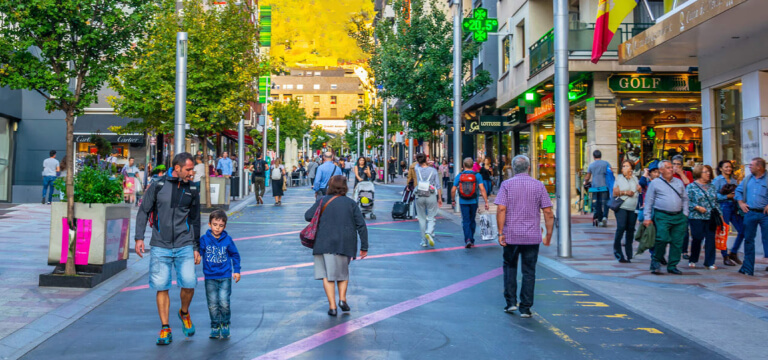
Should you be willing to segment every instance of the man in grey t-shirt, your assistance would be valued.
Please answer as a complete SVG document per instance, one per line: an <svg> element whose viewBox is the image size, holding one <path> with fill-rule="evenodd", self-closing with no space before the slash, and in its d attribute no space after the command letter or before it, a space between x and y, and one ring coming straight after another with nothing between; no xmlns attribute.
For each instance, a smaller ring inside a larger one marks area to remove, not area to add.
<svg viewBox="0 0 768 360"><path fill-rule="evenodd" d="M49 152L49 157L43 161L43 168L42 175L43 179L42 200L42 204L46 204L46 193L48 189L48 193L47 204L51 204L51 202L54 190L53 184L57 177L57 172L60 171L60 164L56 157L57 152L54 149Z"/></svg>
<svg viewBox="0 0 768 360"><path fill-rule="evenodd" d="M592 198L593 220L593 224L605 227L607 224L608 208L607 203L609 191L606 181L606 175L608 171L612 171L608 162L601 159L602 154L600 150L595 150L593 154L595 161L589 165L585 179L585 183L591 180L592 183L589 189Z"/></svg>

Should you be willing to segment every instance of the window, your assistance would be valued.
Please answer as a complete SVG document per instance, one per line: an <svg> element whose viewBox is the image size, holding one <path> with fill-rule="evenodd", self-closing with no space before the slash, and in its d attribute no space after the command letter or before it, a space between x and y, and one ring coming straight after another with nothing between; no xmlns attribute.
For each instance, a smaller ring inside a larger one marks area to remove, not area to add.
<svg viewBox="0 0 768 360"><path fill-rule="evenodd" d="M330 111L330 116L333 117L337 117L337 108L331 108Z"/></svg>
<svg viewBox="0 0 768 360"><path fill-rule="evenodd" d="M313 87L313 89L318 90L320 89L320 85L318 84L314 84Z"/></svg>
<svg viewBox="0 0 768 360"><path fill-rule="evenodd" d="M316 116L320 116L320 109L318 108L314 108L313 111L313 116L318 117Z"/></svg>
<svg viewBox="0 0 768 360"><path fill-rule="evenodd" d="M337 104L337 96L331 96L331 100L330 103L333 104Z"/></svg>
<svg viewBox="0 0 768 360"><path fill-rule="evenodd" d="M337 84L332 84L331 83L330 88L334 90L337 89Z"/></svg>
<svg viewBox="0 0 768 360"><path fill-rule="evenodd" d="M525 38L526 37L525 30L525 24L523 20L516 28L516 34L517 41L516 48L516 60L521 60L525 59L526 55L526 50L527 50Z"/></svg>
<svg viewBox="0 0 768 360"><path fill-rule="evenodd" d="M303 88L303 84L299 84L295 87L299 90L302 90Z"/></svg>
<svg viewBox="0 0 768 360"><path fill-rule="evenodd" d="M741 89L740 83L735 83L720 89L715 90L717 109L717 123L719 134L720 145L716 147L720 149L719 159L728 159L734 161L734 169L738 169L738 166L742 165L742 134L741 123L743 115ZM689 99L690 110L700 105L697 98ZM747 132L753 132L748 129Z"/></svg>
<svg viewBox="0 0 768 360"><path fill-rule="evenodd" d="M320 96L314 96L313 99L315 105L319 105L320 101Z"/></svg>
<svg viewBox="0 0 768 360"><path fill-rule="evenodd" d="M283 96L283 100L284 102L288 102L292 99L292 95L290 94L284 94Z"/></svg>
<svg viewBox="0 0 768 360"><path fill-rule="evenodd" d="M279 102L280 98L279 95L272 95L271 100L273 102Z"/></svg>
<svg viewBox="0 0 768 360"><path fill-rule="evenodd" d="M314 75L317 76L321 76L321 72L314 72Z"/></svg>
<svg viewBox="0 0 768 360"><path fill-rule="evenodd" d="M507 34L502 41L502 45L501 49L502 49L501 55L502 57L501 61L502 69L502 73L509 71L509 66L511 62L511 44L512 36Z"/></svg>
<svg viewBox="0 0 768 360"><path fill-rule="evenodd" d="M292 90L293 89L293 85L291 84L286 84L284 87L284 89L288 90Z"/></svg>
<svg viewBox="0 0 768 360"><path fill-rule="evenodd" d="M280 90L278 89L280 89L280 85L274 85L274 89Z"/></svg>
<svg viewBox="0 0 768 360"><path fill-rule="evenodd" d="M302 95L298 95L294 98L301 104L303 104L303 97Z"/></svg>
<svg viewBox="0 0 768 360"><path fill-rule="evenodd" d="M303 76L304 74L304 72L302 71L300 71L296 73L296 76Z"/></svg>
<svg viewBox="0 0 768 360"><path fill-rule="evenodd" d="M306 76L311 76L314 74L310 71L307 71L306 74Z"/></svg>
<svg viewBox="0 0 768 360"><path fill-rule="evenodd" d="M364 105L364 94L358 94L358 104L359 106Z"/></svg>

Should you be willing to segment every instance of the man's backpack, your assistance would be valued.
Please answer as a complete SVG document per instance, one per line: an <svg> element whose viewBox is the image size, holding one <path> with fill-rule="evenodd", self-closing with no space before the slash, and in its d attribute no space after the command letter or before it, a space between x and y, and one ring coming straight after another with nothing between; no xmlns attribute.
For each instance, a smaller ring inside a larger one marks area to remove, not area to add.
<svg viewBox="0 0 768 360"><path fill-rule="evenodd" d="M148 221L151 228L155 228L157 223L157 197L161 189L165 183L165 179L158 179L155 184L154 191L154 201L152 209L148 215Z"/></svg>
<svg viewBox="0 0 768 360"><path fill-rule="evenodd" d="M254 175L263 177L265 175L266 171L266 162L260 159L259 159L255 161L254 171Z"/></svg>
<svg viewBox="0 0 768 360"><path fill-rule="evenodd" d="M473 171L472 173L464 173L460 174L459 181L459 186L458 188L461 198L470 200L471 199L475 199L477 194L477 180L476 175Z"/></svg>

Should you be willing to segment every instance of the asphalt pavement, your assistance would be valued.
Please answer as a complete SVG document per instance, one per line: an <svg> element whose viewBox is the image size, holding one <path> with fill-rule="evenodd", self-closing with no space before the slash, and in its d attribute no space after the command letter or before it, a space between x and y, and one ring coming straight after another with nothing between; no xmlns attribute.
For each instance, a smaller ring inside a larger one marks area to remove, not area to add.
<svg viewBox="0 0 768 360"><path fill-rule="evenodd" d="M536 296L531 320L503 312L501 247L492 242L477 241L477 248L464 249L460 226L448 219L437 219L437 243L434 250L421 248L417 221L393 221L390 215L392 204L400 198L400 186L376 186L375 220L368 220L370 239L369 258L352 262L348 301L353 311L332 318L326 314L328 308L321 282L313 279L311 250L301 246L297 233L307 224L302 217L314 200L309 188L289 188L281 206L274 206L266 195L266 205L251 205L230 217L227 232L235 239L242 258L243 279L232 287L232 337L227 340L208 340L209 320L202 281L198 285L190 310L198 334L185 339L178 318L171 317L174 339L172 345L161 347L154 344L160 327L153 291L147 288L147 277L136 281L28 353L24 359L126 359L288 359L542 359L687 358L724 358L707 347L541 266L537 268ZM178 288L171 289L171 314L179 309Z"/></svg>

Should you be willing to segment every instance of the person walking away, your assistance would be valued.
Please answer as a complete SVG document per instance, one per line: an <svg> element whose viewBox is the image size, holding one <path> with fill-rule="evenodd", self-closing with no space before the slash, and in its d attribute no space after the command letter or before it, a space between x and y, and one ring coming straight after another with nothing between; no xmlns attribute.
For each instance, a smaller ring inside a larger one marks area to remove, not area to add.
<svg viewBox="0 0 768 360"><path fill-rule="evenodd" d="M483 178L485 188L488 195L492 195L493 183L493 170L490 158L486 157L483 161L480 170L480 174Z"/></svg>
<svg viewBox="0 0 768 360"><path fill-rule="evenodd" d="M735 266L742 263L738 256L738 251L744 239L744 233L743 216L739 213L738 205L735 200L735 192L738 182L735 178L733 172L733 165L731 161L727 160L723 160L719 162L717 171L718 175L713 182L717 196L717 201L725 224L728 224L736 230L737 234L730 252L727 250L721 250L724 265L729 266Z"/></svg>
<svg viewBox="0 0 768 360"><path fill-rule="evenodd" d="M314 182L318 165L317 161L313 160L308 163L307 168L308 177L310 181L310 185L314 185Z"/></svg>
<svg viewBox="0 0 768 360"><path fill-rule="evenodd" d="M228 156L228 152L223 152L221 157L218 161L216 168L216 170L220 170L222 175L226 178L230 178L233 172L233 164L232 160Z"/></svg>
<svg viewBox="0 0 768 360"><path fill-rule="evenodd" d="M372 179L372 175L370 169L366 164L365 158L361 157L357 159L357 163L354 168L355 182L355 187L357 187L358 183L362 181L369 181Z"/></svg>
<svg viewBox="0 0 768 360"><path fill-rule="evenodd" d="M437 170L427 164L427 158L425 154L419 153L416 158L419 165L415 169L417 179L415 207L421 233L421 246L424 247L430 246L434 247L434 235L435 219L439 206L442 206L441 187Z"/></svg>
<svg viewBox="0 0 768 360"><path fill-rule="evenodd" d="M451 191L451 198L455 199L457 190L459 194L459 203L462 216L462 226L464 235L465 247L470 249L474 244L474 236L476 228L476 217L478 206L478 194L482 195L485 203L485 211L489 210L488 198L483 183L483 177L471 170L475 162L469 156L463 160L463 171L455 177Z"/></svg>
<svg viewBox="0 0 768 360"><path fill-rule="evenodd" d="M673 177L673 171L672 164L666 160L659 162L661 176L650 183L645 197L644 225L649 226L653 220L656 228L656 240L650 269L653 274L660 275L660 267L665 255L667 244L670 248L667 266L667 272L672 274L683 275L677 267L681 257L682 245L684 234L687 230L688 205L689 199L682 180Z"/></svg>
<svg viewBox="0 0 768 360"><path fill-rule="evenodd" d="M209 338L214 339L221 338L225 339L230 337L230 326L231 314L230 303L232 279L239 283L241 275L241 258L232 238L226 233L227 215L223 210L217 209L212 212L209 217L209 230L199 239L199 250L202 260L207 302L211 321L211 330Z"/></svg>
<svg viewBox="0 0 768 360"><path fill-rule="evenodd" d="M344 175L348 180L346 169L346 161L342 156L338 161L338 165L337 165L342 171L342 175Z"/></svg>
<svg viewBox="0 0 768 360"><path fill-rule="evenodd" d="M451 174L449 171L449 167L447 159L443 159L443 163L439 166L438 171L442 180L442 186L446 194L446 198L445 203L450 204L453 202L448 197L451 193L449 189L451 189Z"/></svg>
<svg viewBox="0 0 768 360"><path fill-rule="evenodd" d="M554 223L554 214L552 210L552 204L545 186L539 181L530 176L530 160L525 155L519 155L512 159L512 166L515 173L514 177L503 182L498 192L495 202L498 206L497 215L497 221L500 232L498 241L503 248L503 272L505 305L504 312L511 313L519 309L522 318L528 318L532 317L531 308L534 302L534 293L536 274L536 267L540 244L550 246ZM517 298L517 269L519 260L521 262L522 282L518 305ZM546 235L542 241L540 218L542 211L545 219Z"/></svg>
<svg viewBox="0 0 768 360"><path fill-rule="evenodd" d="M272 194L275 200L274 206L278 206L281 205L281 200L284 195L283 185L286 178L286 172L280 158L275 158L272 163L271 170L271 182Z"/></svg>
<svg viewBox="0 0 768 360"><path fill-rule="evenodd" d="M347 157L346 161L344 163L344 169L343 167L344 174L347 180L348 182L349 180L350 174L352 170L353 166L353 164L351 161L350 157Z"/></svg>
<svg viewBox="0 0 768 360"><path fill-rule="evenodd" d="M322 280L324 289L329 303L328 315L337 317L337 305L335 299L335 287L338 287L339 297L338 307L346 313L351 310L347 302L347 291L349 279L349 263L357 254L357 248L358 236L360 241L360 249L359 256L361 260L367 256L369 247L367 227L362 213L354 200L346 196L348 189L346 178L342 175L334 175L328 181L327 195L320 196L315 204L305 212L305 221L311 221L318 207L322 206L313 249L314 267L314 275L316 280Z"/></svg>
<svg viewBox="0 0 768 360"><path fill-rule="evenodd" d="M601 150L594 150L593 155L594 160L588 167L587 173L584 180L585 184L591 181L592 183L589 188L589 192L592 198L593 221L593 225L605 227L607 224L608 209L607 202L609 195L608 190L608 185L606 179L607 172L612 171L608 162L601 159L602 155Z"/></svg>
<svg viewBox="0 0 768 360"><path fill-rule="evenodd" d="M67 170L68 169L67 165L67 161L68 159L66 155L62 157L62 158L59 165L59 170L56 174L57 178L61 178L64 183L66 182ZM59 200L64 202L66 194L66 191L59 191Z"/></svg>
<svg viewBox="0 0 768 360"><path fill-rule="evenodd" d="M689 200L689 227L692 235L691 252L689 260L689 268L695 268L698 261L701 250L702 244L704 240L705 252L704 267L710 270L715 270L718 268L714 265L716 258L716 250L715 243L716 227L712 226L712 217L716 216L721 217L720 213L716 203L716 191L715 186L711 184L713 176L713 169L708 165L697 165L693 171L693 177L695 181L688 185L686 188Z"/></svg>
<svg viewBox="0 0 768 360"><path fill-rule="evenodd" d="M189 313L189 306L193 297L197 279L194 266L202 261L199 251L200 227L200 214L199 191L191 182L194 174L194 165L192 155L186 152L176 154L172 162L173 170L170 176L164 177L153 183L145 194L138 211L135 223L135 250L138 256L142 258L145 249L144 236L148 220L152 217L152 233L150 255L149 284L151 288L157 291L156 301L162 327L156 345L169 345L173 339L169 321L170 298L168 293L172 283L172 271L175 267L177 284L181 287L181 306L177 314L182 323L183 332L187 337L195 335L195 329Z"/></svg>
<svg viewBox="0 0 768 360"><path fill-rule="evenodd" d="M619 210L615 212L617 223L617 228L614 239L614 255L620 263L630 263L633 254L632 247L634 239L635 227L637 220L637 214L635 213L640 192L642 191L637 179L634 175L633 170L634 166L632 162L628 160L624 160L621 167L622 175L617 178L614 186L613 193L614 197L620 197L623 201ZM622 252L622 237L624 237L624 252Z"/></svg>
<svg viewBox="0 0 768 360"><path fill-rule="evenodd" d="M324 163L317 168L315 182L312 189L315 191L316 197L324 196L326 194L329 181L332 176L338 175L342 175L341 169L333 163L333 154L330 152L324 152L323 157Z"/></svg>
<svg viewBox="0 0 768 360"><path fill-rule="evenodd" d="M760 225L764 253L764 257L768 258L768 176L766 176L766 163L764 159L757 157L752 159L750 166L750 174L745 177L737 188L735 198L738 202L740 209L746 214L744 218L744 260L739 272L746 275L753 276L755 264L755 240L757 228Z"/></svg>
<svg viewBox="0 0 768 360"><path fill-rule="evenodd" d="M387 169L389 178L391 183L395 181L397 171L396 166L397 166L395 157L391 157L388 161L388 165Z"/></svg>
<svg viewBox="0 0 768 360"><path fill-rule="evenodd" d="M263 156L261 152L257 152L256 159L253 163L252 181L254 185L254 190L257 202L257 204L264 204L263 198L265 191L266 177L266 173L268 169L267 163L263 160Z"/></svg>
<svg viewBox="0 0 768 360"><path fill-rule="evenodd" d="M57 172L60 171L60 164L56 157L57 152L54 150L49 151L49 157L43 161L43 168L42 175L43 179L42 200L42 204L51 204L53 194L54 190L54 183L56 179ZM47 202L46 199L46 192L47 194Z"/></svg>
<svg viewBox="0 0 768 360"><path fill-rule="evenodd" d="M139 171L138 167L135 165L135 161L134 157L129 157L128 164L123 167L121 171L121 175L123 176L124 188L124 199L130 204L136 204L136 192L141 186L139 179L137 175Z"/></svg>
<svg viewBox="0 0 768 360"><path fill-rule="evenodd" d="M206 166L203 162L203 157L199 155L195 155L195 164L194 169L195 173L193 179L193 184L200 189L201 182L205 175Z"/></svg>

